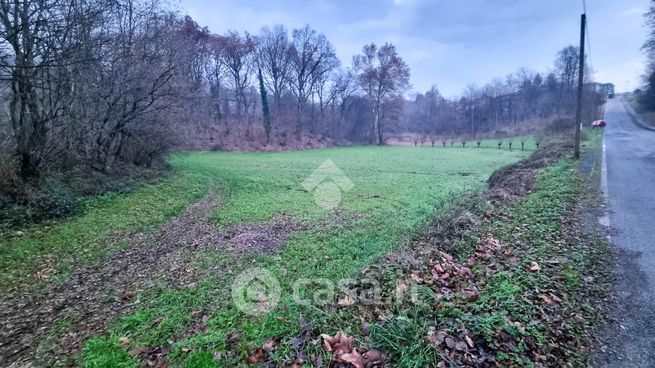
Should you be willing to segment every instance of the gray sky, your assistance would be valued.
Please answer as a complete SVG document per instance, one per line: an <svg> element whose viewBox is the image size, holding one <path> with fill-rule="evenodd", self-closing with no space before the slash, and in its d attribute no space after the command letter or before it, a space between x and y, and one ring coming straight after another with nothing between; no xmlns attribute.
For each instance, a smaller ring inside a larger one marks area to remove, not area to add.
<svg viewBox="0 0 655 368"><path fill-rule="evenodd" d="M482 85L497 77L503 77L523 66L536 71L546 71L551 67L558 49L579 41L579 18L582 11L582 0L301 0L178 0L182 10L215 33L222 33L229 29L257 34L263 25L283 24L290 29L307 24L326 35L333 44L342 63L349 66L353 56L367 43L392 42L411 68L411 83L416 91L425 91L435 84L443 94L450 97L459 95L469 83ZM649 0L587 0L588 27L590 32L591 61L596 72L594 76L596 81L616 83L617 91L632 90L640 84L645 58L640 49L645 39L646 30L642 16L649 6Z"/></svg>

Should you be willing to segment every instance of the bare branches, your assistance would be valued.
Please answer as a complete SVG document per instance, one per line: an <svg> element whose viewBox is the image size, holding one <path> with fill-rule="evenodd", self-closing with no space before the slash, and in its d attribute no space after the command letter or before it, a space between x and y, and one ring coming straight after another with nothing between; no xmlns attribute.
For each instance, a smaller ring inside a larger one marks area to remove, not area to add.
<svg viewBox="0 0 655 368"><path fill-rule="evenodd" d="M304 108L315 89L316 85L327 75L333 71L340 64L335 54L334 48L324 35L319 33L306 25L305 27L293 30L292 48L290 54L292 62L293 75L291 81L291 89L297 99L298 124L297 129L299 135L302 131L302 114Z"/></svg>
<svg viewBox="0 0 655 368"><path fill-rule="evenodd" d="M410 70L407 65L397 53L394 46L388 43L378 48L374 43L364 46L363 53L354 57L354 67L358 75L358 81L368 100L373 117L373 133L376 144L384 144L384 117L388 115L395 106L394 101L402 96L409 87Z"/></svg>
<svg viewBox="0 0 655 368"><path fill-rule="evenodd" d="M267 27L262 28L260 35L257 38L257 63L261 69L264 83L273 93L275 107L279 110L283 94L288 90L290 81L292 77L292 59L291 55L292 51L292 47L288 36L288 32L284 26L280 25L276 25L271 28Z"/></svg>

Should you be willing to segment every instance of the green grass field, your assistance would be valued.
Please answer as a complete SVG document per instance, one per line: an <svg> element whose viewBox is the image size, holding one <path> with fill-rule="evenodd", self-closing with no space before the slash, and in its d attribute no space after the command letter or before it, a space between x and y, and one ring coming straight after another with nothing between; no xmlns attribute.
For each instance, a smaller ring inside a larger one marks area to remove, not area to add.
<svg viewBox="0 0 655 368"><path fill-rule="evenodd" d="M302 223L321 223L315 227L291 233L283 249L273 253L261 252L239 253L220 248L204 250L193 258L192 268L221 268L221 272L207 273L191 287L180 289L163 287L161 292L139 293L139 308L111 323L107 331L85 343L79 362L89 367L129 367L138 365L139 358L129 354L124 342L128 337L130 348L173 346L168 359L173 366L206 367L239 365L256 348L269 338L286 338L298 333L300 315L319 329L334 326L356 326L360 321L338 321L326 308L296 305L291 298L292 283L299 278L320 278L335 280L356 274L382 254L402 245L455 195L482 187L493 170L528 156L534 148L534 141L527 142L526 151L522 151L518 150L466 147L356 147L273 153L241 153L207 152L175 155L169 159L175 170L173 176L159 184L146 186L128 195L109 195L87 200L85 215L47 227L28 230L25 235L9 238L0 248L1 284L5 287L22 284L41 287L34 274L45 265L55 270L50 282L62 282L73 268L96 262L104 256L128 247L129 243L110 236L117 233L126 236L155 229L193 202L212 192L221 197L221 203L212 216L212 221L221 229L244 223L263 223L281 214ZM230 285L238 273L249 267L264 267L277 277L281 285L281 300L274 311L261 317L252 317L242 313L231 304ZM315 204L313 193L304 190L301 183L328 158L352 181L352 189L342 194L338 217ZM216 358L215 352L227 350L226 337L235 330L241 334L234 355ZM282 343L276 353L281 359L290 347ZM192 328L198 323L198 310L204 316L201 330Z"/></svg>

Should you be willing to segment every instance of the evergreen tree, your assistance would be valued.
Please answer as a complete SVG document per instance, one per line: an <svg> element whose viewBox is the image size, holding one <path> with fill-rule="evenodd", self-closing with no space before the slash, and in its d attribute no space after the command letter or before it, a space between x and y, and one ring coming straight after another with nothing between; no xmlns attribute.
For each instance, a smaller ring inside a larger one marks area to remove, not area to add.
<svg viewBox="0 0 655 368"><path fill-rule="evenodd" d="M262 102L263 120L263 124L266 134L267 138L267 142L270 141L271 127L271 123L270 112L267 93L264 83L261 68L258 68L258 76L260 89L260 93Z"/></svg>

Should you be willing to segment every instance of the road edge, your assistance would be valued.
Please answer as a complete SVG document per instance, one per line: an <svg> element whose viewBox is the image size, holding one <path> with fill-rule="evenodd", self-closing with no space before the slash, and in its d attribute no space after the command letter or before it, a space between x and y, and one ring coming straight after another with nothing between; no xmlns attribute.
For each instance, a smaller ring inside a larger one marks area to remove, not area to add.
<svg viewBox="0 0 655 368"><path fill-rule="evenodd" d="M655 131L655 127L649 126L651 125L643 121L643 119L625 99L626 98L620 97L620 100L626 110L634 123L639 127L646 130Z"/></svg>
<svg viewBox="0 0 655 368"><path fill-rule="evenodd" d="M607 229L610 229L610 221L609 198L608 180L607 177L608 173L607 168L607 158L605 138L605 134L604 133L602 138L601 157L601 169L600 186L600 190L604 206L604 210L602 214L599 219L599 223ZM608 231L606 235L606 239L611 243L611 236Z"/></svg>

